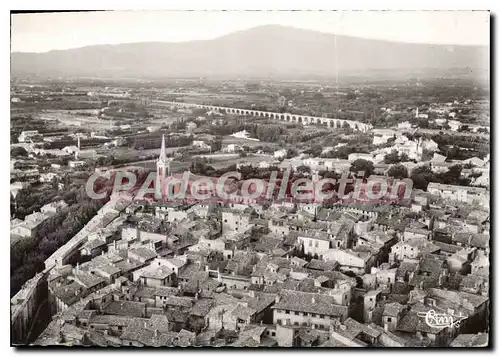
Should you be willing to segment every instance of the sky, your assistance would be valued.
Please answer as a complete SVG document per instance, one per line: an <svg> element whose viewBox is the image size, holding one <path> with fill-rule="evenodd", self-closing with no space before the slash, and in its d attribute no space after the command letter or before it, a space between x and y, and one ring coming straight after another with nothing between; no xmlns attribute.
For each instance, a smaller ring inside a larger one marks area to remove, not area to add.
<svg viewBox="0 0 500 357"><path fill-rule="evenodd" d="M213 39L230 33L263 25L275 24L344 35L393 41L441 44L489 45L490 37L489 13L484 11L313 11L108 11L104 12L13 14L11 18L11 52L43 52L101 44L114 44L140 42L180 42L184 41Z"/></svg>

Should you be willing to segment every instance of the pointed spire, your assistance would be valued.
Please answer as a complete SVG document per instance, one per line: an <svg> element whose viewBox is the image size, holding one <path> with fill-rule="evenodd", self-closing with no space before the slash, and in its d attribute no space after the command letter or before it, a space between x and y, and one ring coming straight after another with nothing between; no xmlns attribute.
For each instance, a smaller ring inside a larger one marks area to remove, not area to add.
<svg viewBox="0 0 500 357"><path fill-rule="evenodd" d="M160 153L159 160L165 161L166 160L166 156L165 141L165 136L163 133L162 140L161 151Z"/></svg>
<svg viewBox="0 0 500 357"><path fill-rule="evenodd" d="M77 149L74 153L75 159L77 160L79 159L80 149L80 136L78 133L77 140Z"/></svg>

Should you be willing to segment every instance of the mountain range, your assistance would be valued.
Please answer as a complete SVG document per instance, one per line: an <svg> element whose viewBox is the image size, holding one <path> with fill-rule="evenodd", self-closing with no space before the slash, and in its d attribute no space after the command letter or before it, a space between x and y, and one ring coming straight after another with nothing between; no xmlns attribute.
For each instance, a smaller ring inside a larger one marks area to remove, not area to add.
<svg viewBox="0 0 500 357"><path fill-rule="evenodd" d="M161 42L152 42L109 45L96 45L73 49L52 51L43 53L11 53L11 75L16 76L29 75L79 77L140 77L144 78L181 77L293 77L324 76L333 77L337 74L378 70L389 71L424 70L446 70L454 68L464 68L472 70L489 70L489 48L484 46L442 45L393 42L338 35L275 25L267 25L229 34L215 39L173 43Z"/></svg>

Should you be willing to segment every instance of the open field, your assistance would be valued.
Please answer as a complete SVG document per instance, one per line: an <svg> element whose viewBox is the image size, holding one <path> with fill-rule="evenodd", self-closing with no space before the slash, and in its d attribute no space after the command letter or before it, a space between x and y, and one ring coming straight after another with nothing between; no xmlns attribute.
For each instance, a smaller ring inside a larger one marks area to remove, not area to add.
<svg viewBox="0 0 500 357"><path fill-rule="evenodd" d="M79 127L85 130L106 130L115 125L113 122L100 120L96 117L89 117L78 115L75 113L68 113L68 111L62 110L57 110L55 111L46 111L42 112L37 115L40 119L44 120L53 121L57 121L61 124L65 126L75 127Z"/></svg>

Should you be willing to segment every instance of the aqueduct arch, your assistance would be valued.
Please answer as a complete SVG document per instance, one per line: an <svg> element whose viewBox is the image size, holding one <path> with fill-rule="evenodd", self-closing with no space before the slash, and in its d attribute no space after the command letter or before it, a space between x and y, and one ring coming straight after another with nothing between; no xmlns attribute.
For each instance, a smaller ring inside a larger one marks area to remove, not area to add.
<svg viewBox="0 0 500 357"><path fill-rule="evenodd" d="M246 115L250 115L260 117L264 117L292 122L307 124L315 123L325 125L330 128L342 128L347 125L354 130L366 132L373 127L369 124L361 123L356 121L335 119L331 118L311 117L288 114L260 111L255 111L236 108L220 107L210 105L191 103L186 103L166 101L158 101L160 102L187 108L201 108L213 110L223 113Z"/></svg>

